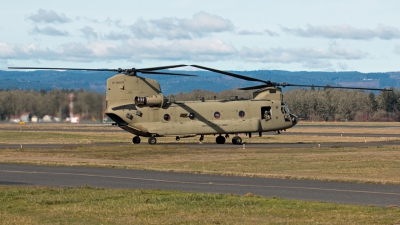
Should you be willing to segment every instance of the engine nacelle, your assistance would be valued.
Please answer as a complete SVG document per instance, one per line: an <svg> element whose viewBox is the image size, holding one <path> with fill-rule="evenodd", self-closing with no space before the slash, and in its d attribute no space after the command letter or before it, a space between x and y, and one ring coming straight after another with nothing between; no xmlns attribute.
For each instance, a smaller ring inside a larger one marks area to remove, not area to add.
<svg viewBox="0 0 400 225"><path fill-rule="evenodd" d="M149 96L144 97L138 96L135 97L135 104L138 106L154 106L161 107L164 105L165 99L163 95L163 94L160 93L160 94Z"/></svg>

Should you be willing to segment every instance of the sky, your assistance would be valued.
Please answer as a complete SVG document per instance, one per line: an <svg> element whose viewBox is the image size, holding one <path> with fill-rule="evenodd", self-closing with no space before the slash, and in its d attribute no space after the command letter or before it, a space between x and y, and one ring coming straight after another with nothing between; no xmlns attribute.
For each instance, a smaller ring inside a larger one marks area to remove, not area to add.
<svg viewBox="0 0 400 225"><path fill-rule="evenodd" d="M43 0L19 0L7 2L0 7L0 71L10 66L41 67L104 68L142 68L181 64L195 64L222 70L277 70L300 71L345 71L378 72L400 71L400 1L396 0L379 1L371 0L341 0L329 1L301 0L297 1L247 0L238 1L234 0L149 0L145 1L131 0L98 1L90 0L71 0L65 1ZM194 68L185 67L188 71Z"/></svg>

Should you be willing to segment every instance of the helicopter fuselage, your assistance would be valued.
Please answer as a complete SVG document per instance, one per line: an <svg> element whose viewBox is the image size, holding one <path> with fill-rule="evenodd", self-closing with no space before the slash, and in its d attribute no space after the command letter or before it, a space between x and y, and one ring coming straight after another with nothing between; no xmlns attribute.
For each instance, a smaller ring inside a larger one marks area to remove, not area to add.
<svg viewBox="0 0 400 225"><path fill-rule="evenodd" d="M107 84L106 107L106 114L121 128L129 132L138 136L151 137L171 136L182 137L214 134L221 135L245 133L251 134L257 132L261 135L261 132L272 131L279 131L287 129L293 126L297 123L297 119L294 115L290 114L288 107L282 102L282 96L280 88L269 88L254 93L254 98L245 100L221 100L170 102L162 95L160 87L157 81L151 79L135 76L117 75L108 79Z"/></svg>
<svg viewBox="0 0 400 225"><path fill-rule="evenodd" d="M279 101L273 101L267 100L263 101L251 100L237 100L235 101L215 101L193 102L189 101L181 102L168 103L162 107L133 107L129 109L122 109L114 111L113 114L121 119L116 119L117 124L123 129L137 135L144 136L175 136L221 134L248 133L285 130L295 125L289 113L286 113L286 106ZM265 114L269 111L268 115Z"/></svg>

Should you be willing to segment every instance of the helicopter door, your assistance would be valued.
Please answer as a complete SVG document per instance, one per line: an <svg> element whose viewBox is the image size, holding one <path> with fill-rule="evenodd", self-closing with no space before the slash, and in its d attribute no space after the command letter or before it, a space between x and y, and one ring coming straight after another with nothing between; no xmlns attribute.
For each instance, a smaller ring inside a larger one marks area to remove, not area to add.
<svg viewBox="0 0 400 225"><path fill-rule="evenodd" d="M271 130L272 126L272 122L269 122L272 120L272 116L273 116L272 110L270 106L263 106L265 107L261 107L261 115L260 124L263 131Z"/></svg>
<svg viewBox="0 0 400 225"><path fill-rule="evenodd" d="M167 114L164 114L164 125L166 129L166 134L171 135L175 135L180 133L179 121L177 116L177 111L175 107L171 107L170 109L171 115Z"/></svg>
<svg viewBox="0 0 400 225"><path fill-rule="evenodd" d="M154 134L163 135L165 132L165 127L160 125L159 123L161 122L159 118L159 113L160 113L158 108L149 108L149 116L148 121L150 125L151 123L151 129L149 129L149 132Z"/></svg>
<svg viewBox="0 0 400 225"><path fill-rule="evenodd" d="M266 121L268 121L272 119L272 111L270 106L265 106L267 107L261 107L261 120Z"/></svg>

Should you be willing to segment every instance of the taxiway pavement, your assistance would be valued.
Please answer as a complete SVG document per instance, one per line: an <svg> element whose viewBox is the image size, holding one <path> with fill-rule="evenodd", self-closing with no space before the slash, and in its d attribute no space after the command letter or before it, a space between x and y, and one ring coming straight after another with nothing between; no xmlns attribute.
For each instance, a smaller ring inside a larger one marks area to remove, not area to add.
<svg viewBox="0 0 400 225"><path fill-rule="evenodd" d="M400 205L400 186L396 185L383 185L331 182L303 180L259 178L229 176L207 175L183 173L103 168L48 166L27 165L19 164L0 164L0 185L48 186L63 187L73 187L87 185L92 187L113 188L136 189L152 189L175 190L192 192L215 193L244 195L250 193L266 197L271 197L275 196L288 199L363 205L373 205L387 207L387 206Z"/></svg>

